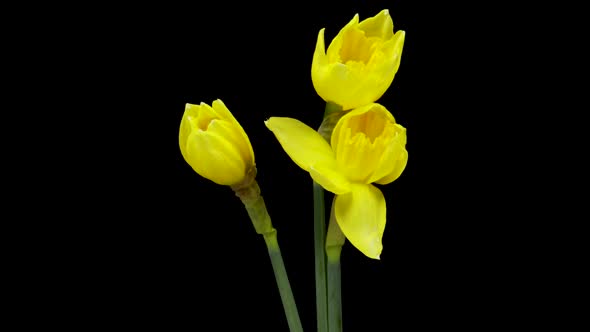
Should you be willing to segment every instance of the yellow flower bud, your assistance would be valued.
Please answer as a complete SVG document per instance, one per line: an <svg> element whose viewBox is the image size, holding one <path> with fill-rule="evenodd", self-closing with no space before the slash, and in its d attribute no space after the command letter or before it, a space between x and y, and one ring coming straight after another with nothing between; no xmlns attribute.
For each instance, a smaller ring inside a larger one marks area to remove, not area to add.
<svg viewBox="0 0 590 332"><path fill-rule="evenodd" d="M241 126L221 100L215 100L211 106L204 103L197 105L187 104L181 122L179 133L179 142L181 153L188 164L200 175L220 185L234 185L244 180L249 169L255 166L254 153L248 137Z"/></svg>
<svg viewBox="0 0 590 332"><path fill-rule="evenodd" d="M348 110L369 104L379 99L390 86L399 67L405 35L404 31L393 32L393 23L388 10L383 10L377 15L360 22L358 14L345 26L331 42L326 53L324 38L324 29L320 29L312 64L312 80L317 93L327 102L331 102L342 106L343 110Z"/></svg>
<svg viewBox="0 0 590 332"><path fill-rule="evenodd" d="M335 126L331 139L331 144L334 151L337 164L339 168L351 182L388 184L399 177L406 165L408 155L405 148L406 142L406 128L396 123L392 115L386 108L379 104L374 103L353 110L344 115Z"/></svg>

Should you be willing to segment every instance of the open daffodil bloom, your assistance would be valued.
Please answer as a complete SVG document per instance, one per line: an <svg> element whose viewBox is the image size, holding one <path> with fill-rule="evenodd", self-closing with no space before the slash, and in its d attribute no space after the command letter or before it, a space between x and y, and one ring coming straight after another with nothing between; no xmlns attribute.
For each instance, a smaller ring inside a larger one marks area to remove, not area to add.
<svg viewBox="0 0 590 332"><path fill-rule="evenodd" d="M298 166L309 172L312 178L323 187L337 195L335 202L335 212L336 220L346 238L357 248L368 257L378 259L382 250L382 241L386 220L386 207L383 195L372 183L387 184L398 178L406 166L408 155L406 149L406 129L395 122L393 115L380 104L373 103L347 112L337 123L331 137L331 145L314 130L296 119L272 117L264 123L275 135L285 151Z"/></svg>
<svg viewBox="0 0 590 332"><path fill-rule="evenodd" d="M383 10L378 14L359 23L359 18L358 14L340 31L330 44L326 52L324 37L324 29L321 29L318 36L312 64L312 80L317 93L327 102L331 102L341 106L343 110L348 110L369 104L378 100L390 86L399 67L405 36L405 31L393 32L393 22L388 10Z"/></svg>

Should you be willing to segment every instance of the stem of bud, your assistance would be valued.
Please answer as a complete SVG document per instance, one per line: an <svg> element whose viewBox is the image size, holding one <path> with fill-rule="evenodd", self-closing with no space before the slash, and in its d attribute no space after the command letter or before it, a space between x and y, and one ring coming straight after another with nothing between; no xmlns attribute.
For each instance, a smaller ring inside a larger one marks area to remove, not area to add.
<svg viewBox="0 0 590 332"><path fill-rule="evenodd" d="M239 197L246 209L253 225L257 233L263 235L268 251L286 317L290 332L303 332L302 326L292 291L277 239L277 233L273 226L262 196L260 194L260 188L255 179L257 171L253 165L247 172L243 181L235 185L231 186L237 197Z"/></svg>
<svg viewBox="0 0 590 332"><path fill-rule="evenodd" d="M245 207L253 225L257 233L263 235L274 232L275 230L272 225L271 219L267 211L263 197L260 194L260 188L255 179L257 171L254 165L248 171L243 181L235 185L231 186L237 197L239 197Z"/></svg>

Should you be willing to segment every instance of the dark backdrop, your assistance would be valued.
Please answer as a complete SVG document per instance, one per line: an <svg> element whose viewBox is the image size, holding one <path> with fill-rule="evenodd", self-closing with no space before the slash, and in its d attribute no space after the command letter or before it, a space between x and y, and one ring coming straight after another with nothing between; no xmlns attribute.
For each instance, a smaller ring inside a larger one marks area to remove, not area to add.
<svg viewBox="0 0 590 332"><path fill-rule="evenodd" d="M144 5L132 8L100 7L78 14L62 30L72 34L63 44L75 43L65 59L74 72L66 78L72 87L66 94L79 113L70 119L74 133L63 140L76 141L74 160L58 168L72 181L64 189L59 177L54 176L51 184L67 194L50 206L64 220L40 228L52 234L51 247L60 251L41 252L40 261L48 264L39 273L56 277L38 287L48 293L46 307L56 298L69 303L61 313L48 319L79 323L75 326L121 326L162 330L231 331L235 330L286 331L287 326L264 242L255 232L242 205L231 190L198 176L183 159L178 148L178 129L185 105L222 99L249 135L255 152L260 186L276 230L305 331L315 330L312 190L310 177L289 159L263 121L272 116L294 117L313 127L319 126L325 105L312 86L310 69L318 31L325 26L327 44L357 12L363 20L388 7L396 29L407 32L400 68L391 86L380 100L407 129L409 164L400 178L388 186L380 186L387 201L387 219L381 260L370 260L347 243L342 254L342 294L345 331L385 331L443 327L468 327L475 321L486 326L491 322L482 300L499 284L481 281L496 274L485 268L485 252L473 250L485 231L473 221L485 217L468 188L482 184L480 177L469 177L476 156L459 159L455 120L464 108L463 101L473 97L457 66L469 53L457 52L451 24L441 13L443 6L410 1L319 1L313 5L296 2L211 2L181 6ZM46 197L57 195L51 189Z"/></svg>

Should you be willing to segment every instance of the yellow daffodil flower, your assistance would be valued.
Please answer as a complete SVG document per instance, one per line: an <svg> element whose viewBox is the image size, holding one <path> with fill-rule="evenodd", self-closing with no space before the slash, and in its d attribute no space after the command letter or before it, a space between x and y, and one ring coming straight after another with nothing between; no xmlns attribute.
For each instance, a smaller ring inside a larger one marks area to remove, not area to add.
<svg viewBox="0 0 590 332"><path fill-rule="evenodd" d="M399 67L405 36L405 31L393 32L393 22L388 10L383 10L378 14L359 23L359 18L358 14L345 26L331 42L326 53L324 38L324 29L320 29L312 64L312 80L316 91L326 102L330 102L340 105L344 111L369 104L379 99L390 86Z"/></svg>
<svg viewBox="0 0 590 332"><path fill-rule="evenodd" d="M393 115L380 104L373 103L347 112L337 123L331 137L331 146L316 131L299 121L291 118L272 117L264 123L273 132L285 151L296 164L309 173L314 180L327 190L337 195L334 202L336 220L346 238L358 249L368 257L378 259L382 250L382 241L386 220L386 203L381 191L371 183L388 184L398 178L406 166L408 154L405 148L406 142L406 129L395 122Z"/></svg>
<svg viewBox="0 0 590 332"><path fill-rule="evenodd" d="M200 175L218 184L225 185L235 185L244 180L248 172L255 164L254 153L248 137L241 126L222 101L217 99L210 106L202 102L200 105L187 104L181 122L179 133L179 142L181 153L188 164Z"/></svg>

